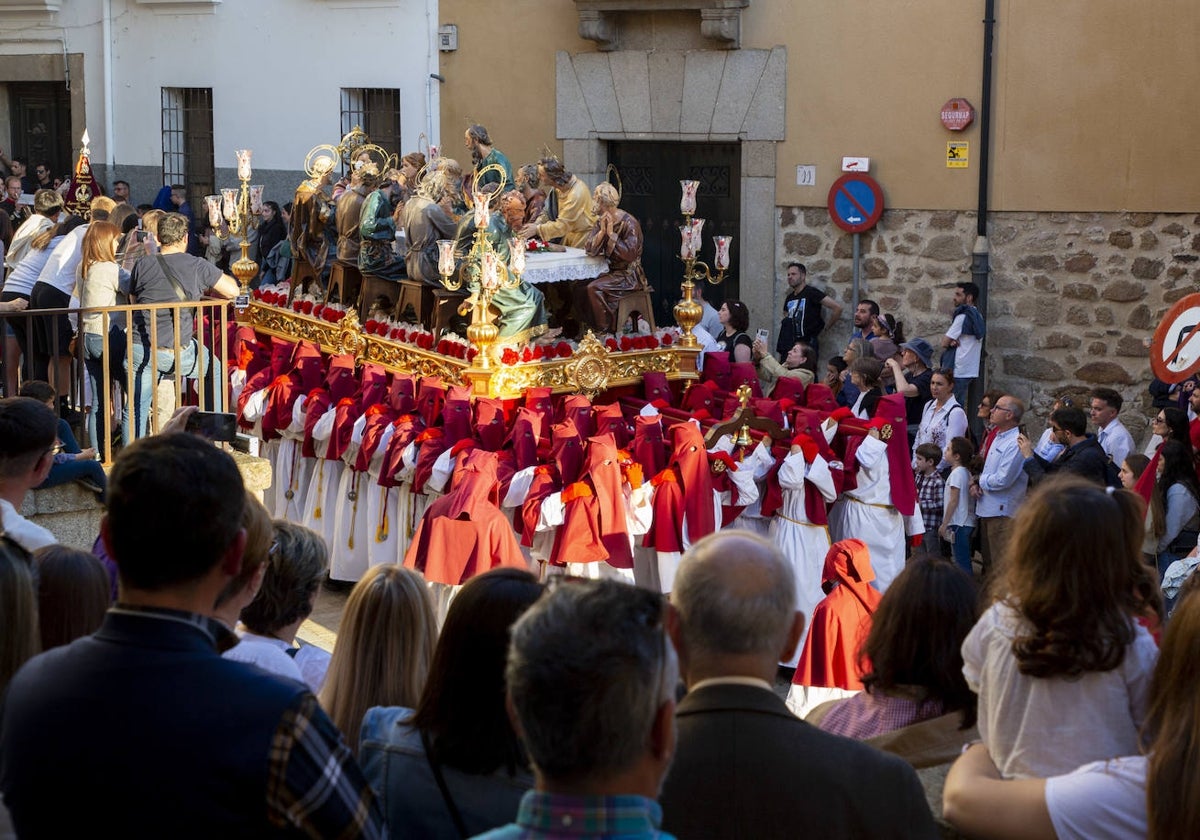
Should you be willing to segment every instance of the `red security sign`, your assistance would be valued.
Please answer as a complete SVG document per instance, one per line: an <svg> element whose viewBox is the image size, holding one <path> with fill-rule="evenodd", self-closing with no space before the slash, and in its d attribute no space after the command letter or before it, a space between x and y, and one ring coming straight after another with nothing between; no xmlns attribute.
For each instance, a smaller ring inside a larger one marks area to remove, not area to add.
<svg viewBox="0 0 1200 840"><path fill-rule="evenodd" d="M870 229L877 223L884 209L883 193L879 184L872 178L864 173L849 173L839 178L832 186L829 193L827 205L833 222L844 231L851 233L859 233Z"/></svg>
<svg viewBox="0 0 1200 840"><path fill-rule="evenodd" d="M942 107L940 114L941 121L946 128L953 131L960 131L968 127L973 121L975 114L973 107L965 98L954 98L947 101Z"/></svg>

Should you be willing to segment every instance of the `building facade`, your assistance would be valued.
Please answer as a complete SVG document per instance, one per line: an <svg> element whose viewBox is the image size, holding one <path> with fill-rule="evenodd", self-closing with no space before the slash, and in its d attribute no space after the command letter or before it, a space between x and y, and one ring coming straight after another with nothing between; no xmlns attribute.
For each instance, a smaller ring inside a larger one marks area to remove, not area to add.
<svg viewBox="0 0 1200 840"><path fill-rule="evenodd" d="M830 222L826 198L846 156L867 157L888 207L874 231L861 235L861 296L873 298L905 324L906 334L936 341L949 322L954 282L972 279L973 252L987 249L988 382L1024 398L1042 413L1056 395L1106 383L1140 403L1150 376L1145 343L1168 306L1196 287L1200 242L1200 169L1190 164L1197 116L1195 86L1200 6L1177 0L1137 8L1107 0L1065 0L1050 6L994 0L990 134L984 240L979 239L983 54L987 1L803 3L751 0L524 0L503 13L508 48L497 44L497 9L479 0L441 0L441 21L457 26L459 50L442 54L442 135L460 134L466 113L487 124L515 163L534 159L543 149L560 150L567 166L595 184L610 162L635 160L635 182L664 154L638 156L638 147L669 143L690 175L713 176L713 187L737 212L722 231L736 234L734 283L709 295L735 294L751 306L753 325L777 329L787 261L806 262L811 280L844 301L851 299L853 242ZM939 119L944 103L961 96L978 112L969 128L951 132ZM839 349L850 329L847 316L821 348L825 357ZM680 223L665 197L655 227L672 229ZM716 146L727 150L719 167L707 166ZM625 184L632 202L640 186ZM1138 411L1127 422L1139 433Z"/></svg>
<svg viewBox="0 0 1200 840"><path fill-rule="evenodd" d="M54 173L68 174L85 127L90 134L93 165L106 188L117 178L129 181L136 202L150 202L163 183L187 183L197 213L197 198L223 187L237 187L235 149L252 149L255 183L265 184L265 198L286 203L303 177L304 156L317 144L335 144L348 129L359 124L390 151L428 146L437 126L430 116L437 113L436 0L0 0L0 148L19 156L49 162Z"/></svg>

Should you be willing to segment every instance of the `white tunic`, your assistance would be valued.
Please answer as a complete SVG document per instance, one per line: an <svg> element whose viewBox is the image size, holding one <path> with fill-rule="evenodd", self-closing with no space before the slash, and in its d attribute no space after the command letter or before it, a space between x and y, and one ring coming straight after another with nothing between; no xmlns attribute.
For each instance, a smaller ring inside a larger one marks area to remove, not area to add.
<svg viewBox="0 0 1200 840"><path fill-rule="evenodd" d="M812 464L807 464L802 452L786 455L778 474L782 494L782 505L771 523L771 538L788 559L794 569L797 604L796 609L803 612L807 619L811 617L816 606L826 596L820 584L825 560L831 544L827 526L813 524L807 517L805 509L805 494L811 490L817 491L826 502L833 502L837 497L828 463L818 454ZM799 646L786 666L796 668L800 654Z"/></svg>
<svg viewBox="0 0 1200 840"><path fill-rule="evenodd" d="M329 542L330 554L330 578L336 580L357 582L368 569L367 510L367 489L370 480L367 473L353 469L362 441L367 418L365 414L356 419L352 429L351 439L342 459L344 465L338 482L332 538Z"/></svg>
<svg viewBox="0 0 1200 840"><path fill-rule="evenodd" d="M341 460L329 461L325 459L331 440L337 408L331 405L313 427L314 450L317 456L305 498L303 525L318 533L330 547L331 561L335 551L332 545L338 486L344 465Z"/></svg>
<svg viewBox="0 0 1200 840"><path fill-rule="evenodd" d="M274 517L296 523L302 522L305 497L315 463L315 459L302 457L305 414L304 407L307 397L303 394L298 397L293 406L291 424L283 430L275 470L273 483L277 489L275 497Z"/></svg>

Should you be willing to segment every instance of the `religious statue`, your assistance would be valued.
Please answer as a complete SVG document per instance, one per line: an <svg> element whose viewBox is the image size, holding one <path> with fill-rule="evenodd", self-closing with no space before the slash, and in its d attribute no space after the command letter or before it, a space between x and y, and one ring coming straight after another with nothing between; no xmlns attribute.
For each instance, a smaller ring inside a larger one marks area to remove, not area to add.
<svg viewBox="0 0 1200 840"><path fill-rule="evenodd" d="M456 238L456 222L451 210L453 199L449 189L450 175L444 168L434 172L428 173L418 186L416 194L406 204L404 214L404 224L408 249L406 260L409 278L419 280L429 285L442 286L438 269L438 240ZM458 185L456 180L452 187L456 190Z"/></svg>
<svg viewBox="0 0 1200 840"><path fill-rule="evenodd" d="M610 271L586 283L584 294L595 327L602 332L616 333L615 317L620 298L626 292L647 287L646 277L642 267L643 235L638 220L627 212L619 209L619 196L615 187L606 182L596 186L594 197L597 220L586 240L585 249L590 256L601 256L608 260Z"/></svg>
<svg viewBox="0 0 1200 840"><path fill-rule="evenodd" d="M525 225L520 232L523 237L528 238L536 236L547 241L561 239L563 244L572 247L583 247L596 220L592 207L592 200L586 184L573 174L566 171L560 161L554 157L541 158L538 164L539 183L547 192L548 207L552 199L556 205L556 216L552 219L546 210L533 223Z"/></svg>
<svg viewBox="0 0 1200 840"><path fill-rule="evenodd" d="M498 164L503 170L504 184L514 184L512 168L508 158L494 146L486 128L476 124L467 128L465 132L465 146L470 151L474 168L471 184L476 182L476 176L489 166ZM478 186L482 187L490 183L499 183L501 179L500 173L493 170L482 174L478 179Z"/></svg>
<svg viewBox="0 0 1200 840"><path fill-rule="evenodd" d="M361 208L359 231L361 239L361 246L358 257L358 265L361 272L387 279L399 280L405 273L405 263L396 255L395 244L396 227L392 217L391 197L396 186L396 171L388 172L388 178L364 200Z"/></svg>
<svg viewBox="0 0 1200 840"><path fill-rule="evenodd" d="M533 222L542 214L545 209L547 198L546 194L539 187L540 181L537 164L526 164L519 169L516 174L516 187L521 193L525 201L525 209L524 218L520 227Z"/></svg>
<svg viewBox="0 0 1200 840"><path fill-rule="evenodd" d="M361 246L360 224L362 205L369 194L379 186L379 172L373 163L353 170L348 188L336 200L337 258L340 262L357 265Z"/></svg>
<svg viewBox="0 0 1200 840"><path fill-rule="evenodd" d="M329 243L326 233L326 227L334 217L333 209L325 188L330 184L334 161L331 157L321 156L314 161L310 172L311 176L296 189L289 232L289 240L294 260L311 266L313 277L321 278L327 263Z"/></svg>

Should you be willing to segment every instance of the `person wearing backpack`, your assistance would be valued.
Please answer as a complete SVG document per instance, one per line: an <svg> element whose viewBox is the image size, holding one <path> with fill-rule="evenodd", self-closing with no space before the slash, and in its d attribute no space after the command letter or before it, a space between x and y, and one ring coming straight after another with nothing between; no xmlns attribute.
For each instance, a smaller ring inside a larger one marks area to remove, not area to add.
<svg viewBox="0 0 1200 840"><path fill-rule="evenodd" d="M1103 486L1120 487L1119 469L1113 469L1107 454L1093 435L1086 433L1087 419L1082 410L1074 406L1060 408L1050 414L1050 426L1053 438L1065 447L1053 461L1048 461L1035 453L1033 445L1029 438L1023 434L1018 437L1018 446L1025 459L1023 468L1029 479L1030 485L1035 485L1049 474L1060 473L1074 474Z"/></svg>
<svg viewBox="0 0 1200 840"><path fill-rule="evenodd" d="M153 312L156 329L151 329L151 311L136 309L133 319L134 337L131 356L126 360L128 374L132 377L134 392L128 400L124 425L127 444L135 427L137 438L144 437L148 431L153 392L159 380L173 376L178 361L181 377L202 380L208 370L211 353L196 337L196 309L179 309L178 348L175 342L175 322L172 309L160 309ZM189 235L187 217L177 213L168 213L159 221L157 235L160 253L143 256L132 267L129 291L131 302L139 304L182 303L199 300L203 296L231 299L238 294L239 282L207 261L187 254ZM134 416L129 418L131 402Z"/></svg>
<svg viewBox="0 0 1200 840"><path fill-rule="evenodd" d="M946 368L935 369L929 381L929 388L933 398L926 403L922 411L921 420L914 438L913 451L922 444L931 443L943 453L952 439L966 434L968 420L964 409L953 395L955 383L953 371ZM943 458L937 468L944 476L949 473L950 463ZM915 470L916 465L914 457L913 464Z"/></svg>

